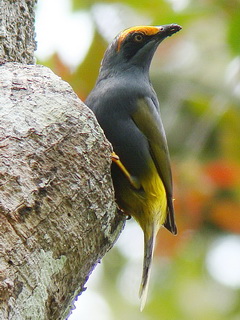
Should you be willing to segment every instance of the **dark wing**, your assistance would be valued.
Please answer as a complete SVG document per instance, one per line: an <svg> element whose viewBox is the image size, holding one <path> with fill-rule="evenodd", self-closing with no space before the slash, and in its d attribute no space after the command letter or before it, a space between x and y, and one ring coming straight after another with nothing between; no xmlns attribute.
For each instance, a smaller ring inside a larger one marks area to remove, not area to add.
<svg viewBox="0 0 240 320"><path fill-rule="evenodd" d="M171 172L169 155L165 133L163 126L158 108L154 104L153 100L150 98L142 98L137 101L137 107L136 111L132 114L132 118L138 127L148 140L151 154L156 167L159 174L165 187L166 191L168 207L168 212L165 224L164 225L168 230L174 234L178 232L175 224L174 215L173 201L172 196L172 176Z"/></svg>

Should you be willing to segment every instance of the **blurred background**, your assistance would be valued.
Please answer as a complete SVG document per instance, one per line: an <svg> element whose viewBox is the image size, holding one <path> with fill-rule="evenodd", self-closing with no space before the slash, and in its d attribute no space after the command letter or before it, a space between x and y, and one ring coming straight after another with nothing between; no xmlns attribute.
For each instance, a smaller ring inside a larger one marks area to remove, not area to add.
<svg viewBox="0 0 240 320"><path fill-rule="evenodd" d="M82 295L76 303L76 308L68 320L96 320L235 320L240 319L240 0L128 0L122 1L38 0L36 23L38 47L36 54L38 62L49 67L71 85L83 101L94 86L103 54L108 44L122 29L135 25L158 25L172 23L178 23L183 27L182 31L162 43L155 55L151 69L151 79L160 101L162 116L167 135L173 168L176 216L179 232L175 238L163 228L159 233L151 279L148 302L143 312L139 311L138 291L142 269L143 239L140 227L132 220L128 221L117 243L96 268L86 285L88 289Z"/></svg>

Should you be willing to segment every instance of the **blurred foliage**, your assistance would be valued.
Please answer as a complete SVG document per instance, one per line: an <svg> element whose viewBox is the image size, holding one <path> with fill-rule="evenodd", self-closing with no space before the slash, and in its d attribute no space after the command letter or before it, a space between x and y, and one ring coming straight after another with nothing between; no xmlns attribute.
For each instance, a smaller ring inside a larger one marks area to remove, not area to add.
<svg viewBox="0 0 240 320"><path fill-rule="evenodd" d="M119 6L118 18L124 20L123 28L132 26L132 19L123 19L122 5L135 10L133 15L146 15L152 24L179 23L183 28L180 33L162 43L154 58L151 70L151 79L159 97L164 124L166 129L173 166L175 194L175 203L179 235L175 238L163 230L159 235L159 244L156 250L155 266L152 279L152 290L149 303L143 313L139 313L138 307L130 302L117 291L117 280L127 262L118 248L112 249L105 259L105 274L102 281L101 292L106 298L114 314L114 320L123 319L204 320L234 320L240 317L239 289L227 287L215 281L207 272L205 261L209 248L217 237L240 233L240 2L236 0L206 0L202 1L190 0L157 0L91 1L72 0L72 10L86 10L91 11L95 4L102 3ZM57 53L44 63L72 85L77 94L84 100L94 84L102 57L107 45L103 28L93 16L93 22L95 26L95 33L92 44L87 55L81 65L73 71L61 62ZM104 17L99 18L108 22L108 29L112 28L113 22Z"/></svg>

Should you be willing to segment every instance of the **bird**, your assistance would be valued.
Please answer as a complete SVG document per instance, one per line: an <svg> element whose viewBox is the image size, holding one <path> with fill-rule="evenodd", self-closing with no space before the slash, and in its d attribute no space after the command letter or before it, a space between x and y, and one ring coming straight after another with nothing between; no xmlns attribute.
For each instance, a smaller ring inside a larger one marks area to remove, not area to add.
<svg viewBox="0 0 240 320"><path fill-rule="evenodd" d="M146 303L150 273L156 237L161 226L163 226L176 236L177 230L174 214L172 176L168 146L160 112L159 102L151 82L149 74L150 65L155 52L162 41L182 29L177 23L158 26L134 26L120 32L109 45L102 60L96 84L84 102L93 112L105 135L113 147L111 171L116 201L119 209L129 216L133 216L142 228L144 236L144 252L142 278L139 291L140 309L142 311Z"/></svg>

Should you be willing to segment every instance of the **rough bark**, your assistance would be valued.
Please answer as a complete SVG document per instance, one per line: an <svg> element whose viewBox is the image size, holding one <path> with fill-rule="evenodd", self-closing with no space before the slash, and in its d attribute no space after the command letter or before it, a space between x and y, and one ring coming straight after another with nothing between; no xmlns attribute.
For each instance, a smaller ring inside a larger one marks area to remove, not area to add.
<svg viewBox="0 0 240 320"><path fill-rule="evenodd" d="M45 67L32 65L27 66L16 63L8 63L0 67L0 319L22 320L31 319L65 319L70 310L72 301L77 294L84 290L84 285L93 268L112 246L122 229L125 220L116 211L110 173L110 147L90 110L81 103L68 84L64 82Z"/></svg>
<svg viewBox="0 0 240 320"><path fill-rule="evenodd" d="M0 62L14 61L29 64L34 63L34 51L36 47L35 39L34 26L34 10L37 0L20 0L16 1L10 0L0 0Z"/></svg>

